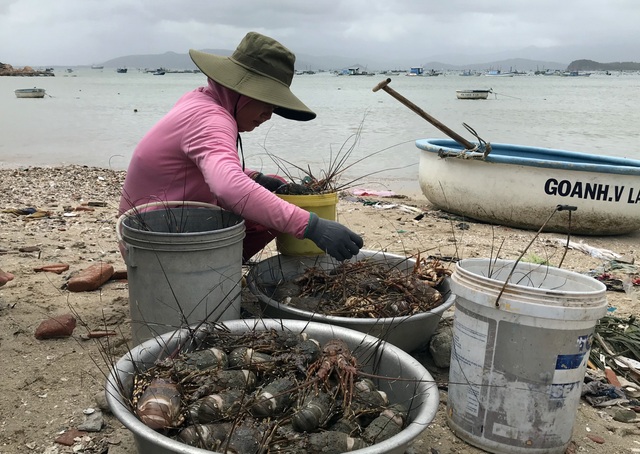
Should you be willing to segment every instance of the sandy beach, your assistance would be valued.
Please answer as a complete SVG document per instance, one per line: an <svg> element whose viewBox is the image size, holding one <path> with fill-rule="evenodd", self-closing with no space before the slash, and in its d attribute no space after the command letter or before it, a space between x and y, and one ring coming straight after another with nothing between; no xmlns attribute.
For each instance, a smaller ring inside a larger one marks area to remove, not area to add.
<svg viewBox="0 0 640 454"><path fill-rule="evenodd" d="M68 446L55 440L82 425L88 409L104 407L101 397L110 357L117 358L126 353L130 334L127 281L113 278L95 291L71 292L65 287L70 277L99 262L110 264L117 271L125 271L126 267L118 249L115 232L117 209L124 172L77 166L48 168L36 167L0 170L0 247L0 268L15 275L15 279L0 288L0 357L3 363L0 374L0 454L13 454L29 452L50 454L79 452L90 453L131 454L136 453L131 433L105 410L103 427L100 431L83 433ZM567 235L544 233L535 238L535 232L473 222L435 210L421 194L397 195L393 197L365 197L344 193L338 205L339 221L364 236L365 248L412 256L471 257L515 259L524 253L525 257L543 259L552 265L562 264L563 269L583 273L596 270L609 261L578 249L564 250ZM612 419L612 408L595 408L582 400L575 424L571 452L610 454L640 452L640 430L638 422L622 423ZM411 449L413 453L481 453L458 438L446 427L445 414L447 394L443 388L438 415ZM614 237L571 237L571 241L619 254L632 263L640 258L640 232ZM34 334L41 322L49 318L70 313L75 316L78 324L69 338L37 340ZM616 291L606 292L612 314L623 317L640 311L636 301L639 294L636 286L635 294ZM111 329L118 334L110 338L108 351L98 343L104 339L87 339L87 332ZM47 264L68 264L70 268L60 274L34 270ZM434 376L446 381L446 370L433 370ZM36 208L35 214L21 214L25 208ZM263 256L276 252L269 245Z"/></svg>

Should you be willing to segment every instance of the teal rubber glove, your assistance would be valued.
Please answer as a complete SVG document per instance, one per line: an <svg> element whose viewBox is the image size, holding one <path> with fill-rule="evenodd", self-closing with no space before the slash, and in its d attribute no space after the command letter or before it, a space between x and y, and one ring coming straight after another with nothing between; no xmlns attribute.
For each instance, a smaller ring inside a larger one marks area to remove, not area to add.
<svg viewBox="0 0 640 454"><path fill-rule="evenodd" d="M358 253L363 245L363 239L358 235L346 227L337 222L320 218L315 213L311 213L309 222L304 237L314 242L318 247L337 260L340 261L349 259Z"/></svg>

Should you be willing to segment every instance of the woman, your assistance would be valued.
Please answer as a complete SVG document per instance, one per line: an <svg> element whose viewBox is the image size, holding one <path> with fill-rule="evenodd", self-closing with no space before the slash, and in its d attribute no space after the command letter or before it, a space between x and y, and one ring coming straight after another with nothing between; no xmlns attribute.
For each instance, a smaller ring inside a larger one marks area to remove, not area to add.
<svg viewBox="0 0 640 454"><path fill-rule="evenodd" d="M128 169L120 203L120 213L144 203L175 200L213 203L245 218L246 235L243 245L243 261L247 261L280 232L289 233L299 239L307 238L339 261L347 259L358 253L363 244L362 238L337 222L321 219L316 215L282 200L272 192L282 184L281 180L246 168L237 151L243 152L239 133L251 131L269 119L275 113L285 118L300 121L312 120L317 116L289 90L294 72L295 55L276 40L251 31L243 39L230 58L190 50L191 59L208 78L208 86L199 88L183 96L168 113L148 132L135 149Z"/></svg>

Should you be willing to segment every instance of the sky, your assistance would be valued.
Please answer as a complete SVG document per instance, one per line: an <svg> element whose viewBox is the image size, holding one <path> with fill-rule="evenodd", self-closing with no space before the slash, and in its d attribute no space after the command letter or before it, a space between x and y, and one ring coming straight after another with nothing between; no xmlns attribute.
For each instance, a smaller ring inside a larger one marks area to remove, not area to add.
<svg viewBox="0 0 640 454"><path fill-rule="evenodd" d="M435 60L453 64L475 63L494 58L521 58L565 62L583 58L601 62L640 61L640 0L125 0L0 0L0 62L15 66L54 66L88 65L127 55L160 54L169 51L185 53L190 49L234 49L248 31L256 31L275 38L295 53L317 56L352 57L359 62L368 58L419 61Z"/></svg>

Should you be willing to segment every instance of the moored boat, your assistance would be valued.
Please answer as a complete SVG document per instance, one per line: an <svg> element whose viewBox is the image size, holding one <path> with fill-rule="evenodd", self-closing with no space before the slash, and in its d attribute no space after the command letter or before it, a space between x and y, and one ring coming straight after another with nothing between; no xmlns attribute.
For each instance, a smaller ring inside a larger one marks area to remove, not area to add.
<svg viewBox="0 0 640 454"><path fill-rule="evenodd" d="M495 77L512 77L515 75L512 72L504 73L500 70L490 70L484 74L486 75L484 76Z"/></svg>
<svg viewBox="0 0 640 454"><path fill-rule="evenodd" d="M592 74L589 72L570 71L566 71L562 73L562 76L569 77L588 77Z"/></svg>
<svg viewBox="0 0 640 454"><path fill-rule="evenodd" d="M20 89L16 89L14 92L17 98L44 98L45 94L45 89L39 88L33 87L35 88Z"/></svg>
<svg viewBox="0 0 640 454"><path fill-rule="evenodd" d="M481 74L481 73L474 70L464 70L463 72L458 75L463 76L480 76Z"/></svg>
<svg viewBox="0 0 640 454"><path fill-rule="evenodd" d="M492 93L492 89L474 89L470 90L456 90L456 97L459 99L487 99L489 94Z"/></svg>
<svg viewBox="0 0 640 454"><path fill-rule="evenodd" d="M121 73L122 74L127 73L128 69L125 67L119 67L121 68L117 68L116 71L117 73Z"/></svg>
<svg viewBox="0 0 640 454"><path fill-rule="evenodd" d="M420 66L421 67L411 67L409 71L404 75L409 76L422 76L424 73L424 68Z"/></svg>
<svg viewBox="0 0 640 454"><path fill-rule="evenodd" d="M546 223L543 231L590 235L614 235L630 233L640 228L640 160L562 150L506 144L491 144L489 151L468 151L455 141L448 139L420 139L415 143L420 150L419 181L422 192L433 205L445 211L494 224L526 229L538 230ZM559 205L569 208L554 212Z"/></svg>

